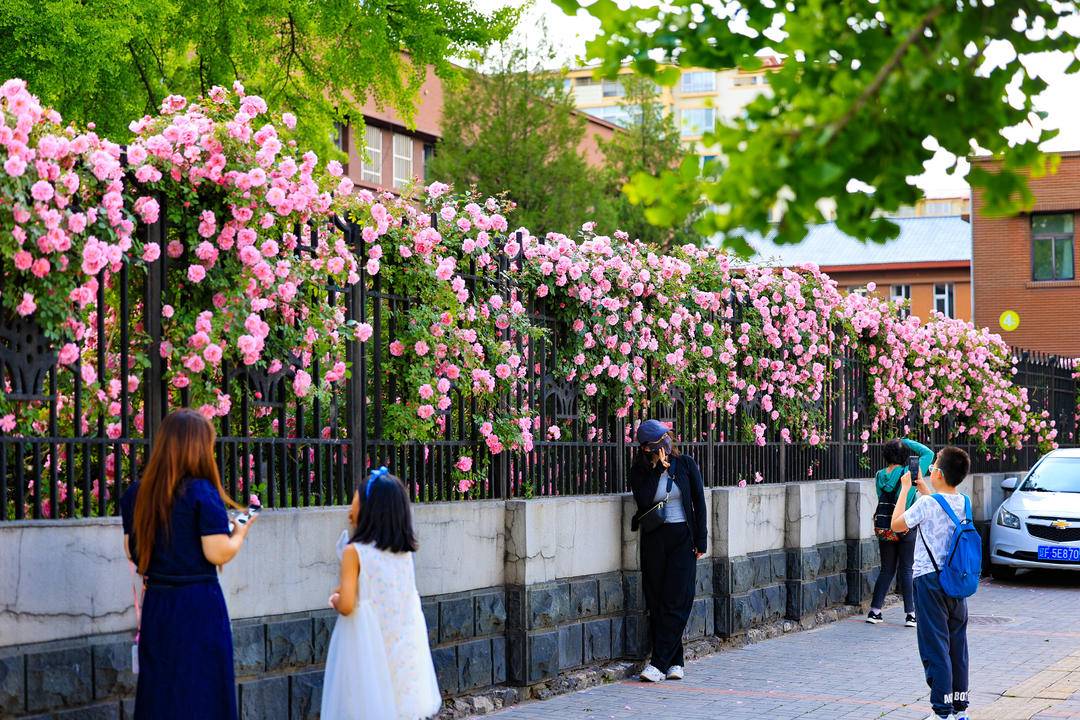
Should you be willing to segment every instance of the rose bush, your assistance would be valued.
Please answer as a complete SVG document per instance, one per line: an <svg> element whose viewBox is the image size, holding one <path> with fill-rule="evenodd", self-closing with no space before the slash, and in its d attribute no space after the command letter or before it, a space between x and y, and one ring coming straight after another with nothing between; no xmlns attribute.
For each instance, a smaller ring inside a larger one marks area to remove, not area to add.
<svg viewBox="0 0 1080 720"><path fill-rule="evenodd" d="M528 321L522 290L508 283L504 271L521 250L503 237L508 225L498 199L448 195L446 186L436 183L422 196L409 201L386 193L377 197L363 190L342 204L342 213L358 226L366 282L378 283L380 294L402 300L384 302L381 321L394 330L377 336L370 323L358 323L351 329L361 343L378 343L371 351L381 354L386 380L383 387L394 394L385 398L383 422L388 438L397 441L439 439L449 429L477 422L477 426L465 428L466 438L474 430L487 451L478 457L463 455L453 464L457 491L468 494L486 477L487 457L508 450L531 450L538 421L527 399L518 403L519 392L530 372L535 372L532 347L541 332Z"/></svg>
<svg viewBox="0 0 1080 720"><path fill-rule="evenodd" d="M143 118L131 124L135 136L126 149L136 188L164 201L169 220L165 247L147 244L142 259L153 262L163 252L169 257L166 285L173 301L165 305L161 353L176 405L183 400L212 417L228 414L232 398L222 390L226 369L289 381L298 398L316 394L345 379L347 373L340 350L340 332L345 320L344 307L323 302L311 291L331 283L344 287L359 280L356 258L340 233L330 231L334 197L351 195L352 185L335 161L321 168L314 152L299 154L288 136L295 119L271 117L262 98L246 95L238 82L231 91L212 87L208 97L190 104L182 96L165 98L160 116Z"/></svg>
<svg viewBox="0 0 1080 720"><path fill-rule="evenodd" d="M129 414L136 434L143 429L140 385L147 341L136 302L133 318L120 317L118 273L167 258L161 354L171 404L191 404L213 418L229 414L237 382L295 400L301 406L327 396L354 371L346 362L348 340L381 357L385 438L395 441L477 440L476 448L452 459L457 493L478 493L493 455L566 440L605 440L596 418L607 410L622 419L637 416L678 390L701 397L715 429L733 416L744 423L736 440L818 445L829 439L827 400L842 358L853 358L867 378L868 412L861 438L906 430L911 419L927 427L945 423L956 438L998 453L1032 441L1044 449L1054 446L1057 429L1013 381L1013 358L1000 337L948 318L901 318L892 302L842 293L817 267L779 268L748 265L717 251L681 246L665 256L622 233L602 234L590 223L574 236L511 230L512 203L432 185L416 197L356 192L337 161L323 162L290 139L295 117L271 115L262 99L217 86L196 102L169 96L158 114L135 120L126 152L87 129L62 127L58 114L43 108L19 80L0 85L0 256L4 273L0 309L6 318L33 318L67 367L57 390L59 432L85 433L99 416L109 437L120 437L119 417ZM547 333L531 316L541 312L554 322L554 373L576 387L582 428L551 421L542 429L534 392L541 369L538 340ZM49 417L45 403L17 402L0 396L0 431L42 434ZM319 427L297 428L297 417L254 406L250 416L252 434L328 437L336 418ZM343 291L361 281L371 290L368 302L382 304L383 329L346 316ZM164 212L166 233L161 243L137 241L136 223L154 223ZM130 321L128 365L122 368L117 329ZM76 424L72 401L75 375L84 383L83 410ZM98 343L106 345L105 378L98 378ZM334 230L335 217L354 223L355 233Z"/></svg>

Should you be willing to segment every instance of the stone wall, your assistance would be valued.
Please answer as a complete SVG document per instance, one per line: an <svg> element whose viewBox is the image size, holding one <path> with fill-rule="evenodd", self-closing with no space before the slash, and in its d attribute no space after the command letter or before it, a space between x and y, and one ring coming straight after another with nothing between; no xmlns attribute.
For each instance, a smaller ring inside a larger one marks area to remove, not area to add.
<svg viewBox="0 0 1080 720"><path fill-rule="evenodd" d="M548 681L565 671L615 658L644 658L648 652L647 620L641 586L638 535L629 529L633 499L626 495L417 505L413 512L421 548L414 560L440 686L448 696L500 684L530 685ZM135 677L131 672L131 575L123 553L118 520L10 523L0 529L0 717L128 718ZM709 545L697 568L696 598L685 637L738 636L759 625L783 619L799 621L832 604L866 605L877 573L878 555L871 522L876 502L872 480L719 488L706 491ZM222 580L232 619L242 717L297 719L313 717L318 709L323 664L335 614L324 607L338 572L334 546L347 521L345 508L265 511L238 558L224 569ZM986 531L996 508L994 493L1004 475L976 475L965 481L977 523Z"/></svg>

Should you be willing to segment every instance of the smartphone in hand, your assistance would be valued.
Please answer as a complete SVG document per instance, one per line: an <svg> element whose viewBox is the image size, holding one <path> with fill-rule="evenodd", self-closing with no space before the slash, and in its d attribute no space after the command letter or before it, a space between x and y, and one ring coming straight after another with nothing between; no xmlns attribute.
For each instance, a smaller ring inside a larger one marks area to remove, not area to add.
<svg viewBox="0 0 1080 720"><path fill-rule="evenodd" d="M912 483L914 485L919 477L920 470L919 461L920 460L919 456L909 456L907 466L908 464L908 471L910 475Z"/></svg>

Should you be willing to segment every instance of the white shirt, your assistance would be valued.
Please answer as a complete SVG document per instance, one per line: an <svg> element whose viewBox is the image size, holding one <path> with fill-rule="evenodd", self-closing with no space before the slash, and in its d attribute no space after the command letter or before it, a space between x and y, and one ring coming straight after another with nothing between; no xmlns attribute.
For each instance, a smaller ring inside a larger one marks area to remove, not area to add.
<svg viewBox="0 0 1080 720"><path fill-rule="evenodd" d="M933 553L935 559L940 569L945 558L956 525L932 496L923 495L902 515L911 531L920 533L922 537L916 537L913 571L913 578L936 572L926 549L927 544ZM965 516L965 496L959 493L954 494L942 494L959 519L963 520Z"/></svg>

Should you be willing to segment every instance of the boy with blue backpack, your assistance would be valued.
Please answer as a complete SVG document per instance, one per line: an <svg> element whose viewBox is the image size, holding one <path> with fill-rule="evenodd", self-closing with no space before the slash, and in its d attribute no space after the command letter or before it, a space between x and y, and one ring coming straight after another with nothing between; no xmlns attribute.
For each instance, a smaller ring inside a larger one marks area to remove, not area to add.
<svg viewBox="0 0 1080 720"><path fill-rule="evenodd" d="M966 720L968 703L967 599L977 588L981 570L982 542L972 520L970 499L956 490L970 470L970 459L965 451L951 446L939 450L929 478L934 490L932 495L921 475L913 480L922 496L904 512L902 503L897 503L892 520L892 531L899 532L914 530L918 533L913 569L916 609L919 619L917 633L918 645L931 695L933 712L927 719ZM901 497L905 497L913 481L907 472L901 479Z"/></svg>

